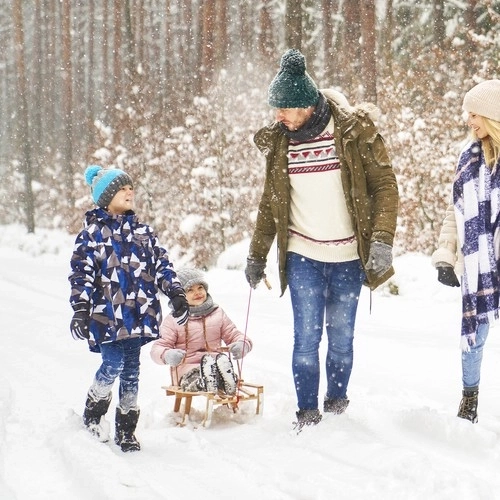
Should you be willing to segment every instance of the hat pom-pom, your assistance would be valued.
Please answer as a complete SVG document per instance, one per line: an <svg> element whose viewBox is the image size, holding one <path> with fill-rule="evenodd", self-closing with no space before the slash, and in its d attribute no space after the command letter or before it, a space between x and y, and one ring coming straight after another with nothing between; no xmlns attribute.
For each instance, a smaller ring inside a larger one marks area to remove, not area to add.
<svg viewBox="0 0 500 500"><path fill-rule="evenodd" d="M90 186L92 186L93 181L95 177L102 169L102 167L97 165L91 165L86 168L84 176L85 176L86 183Z"/></svg>
<svg viewBox="0 0 500 500"><path fill-rule="evenodd" d="M304 74L306 69L305 58L301 52L296 49L290 49L282 56L281 63L281 70L286 71L290 73L299 75Z"/></svg>

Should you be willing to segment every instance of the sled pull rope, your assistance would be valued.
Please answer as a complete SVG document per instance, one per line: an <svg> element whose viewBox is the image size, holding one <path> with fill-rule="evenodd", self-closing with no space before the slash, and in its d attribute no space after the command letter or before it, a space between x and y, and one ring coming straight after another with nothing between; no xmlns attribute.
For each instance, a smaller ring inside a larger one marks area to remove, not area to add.
<svg viewBox="0 0 500 500"><path fill-rule="evenodd" d="M246 317L243 342L244 342L243 352L244 352L246 344L246 342L248 327L250 308L252 292L252 287L249 287L249 295L248 300ZM241 360L242 361L238 361L238 372L239 380L243 379L242 378L241 376L243 365L244 355Z"/></svg>

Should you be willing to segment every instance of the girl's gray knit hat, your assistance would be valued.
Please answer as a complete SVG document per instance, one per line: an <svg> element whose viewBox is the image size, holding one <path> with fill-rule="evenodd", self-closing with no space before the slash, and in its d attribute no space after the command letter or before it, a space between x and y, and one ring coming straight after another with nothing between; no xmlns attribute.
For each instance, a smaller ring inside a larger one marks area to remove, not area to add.
<svg viewBox="0 0 500 500"><path fill-rule="evenodd" d="M203 273L197 269L191 268L183 268L176 271L177 276L181 283L183 289L186 291L191 287L197 284L201 284L205 289L208 293L208 284L206 281Z"/></svg>
<svg viewBox="0 0 500 500"><path fill-rule="evenodd" d="M289 49L283 54L280 64L280 70L271 83L268 90L268 102L271 107L276 108L306 108L317 105L319 97L318 89L315 83L306 71L306 65L304 55L296 49Z"/></svg>
<svg viewBox="0 0 500 500"><path fill-rule="evenodd" d="M484 81L475 86L465 94L463 104L463 109L467 112L481 116L500 122L500 80L496 79Z"/></svg>

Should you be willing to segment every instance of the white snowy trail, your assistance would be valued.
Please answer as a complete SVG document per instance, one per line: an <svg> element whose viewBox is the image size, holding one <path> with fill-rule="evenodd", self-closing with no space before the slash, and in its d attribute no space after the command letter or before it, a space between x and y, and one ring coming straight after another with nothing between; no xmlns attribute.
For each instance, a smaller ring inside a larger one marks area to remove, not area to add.
<svg viewBox="0 0 500 500"><path fill-rule="evenodd" d="M101 359L70 337L67 272L72 241L56 234L51 237L60 239L59 253L40 253L12 248L12 244L0 240L0 300L2 315L0 344L0 496L4 500L45 500L63 498L75 500L158 499L248 500L416 499L500 499L500 369L499 365L500 331L492 328L485 352L477 425L456 418L461 389L459 340L460 292L439 286L427 257L412 254L395 259L400 296L390 296L382 291L373 294L371 314L369 292L363 289L357 324L354 368L349 389L350 404L345 415L326 415L319 425L297 434L291 431L296 407L291 371L292 319L288 294L279 298L276 275L271 267L272 292L260 287L253 293L248 332L256 347L244 361L244 379L265 385L264 415L255 417L253 403L245 403L237 415L224 407L216 408L210 429L200 427L202 401L195 401L191 421L184 427L175 426L177 416L172 413L173 398L167 398L160 387L169 381L168 369L151 362L148 345L142 351L140 394L141 415L137 431L143 451L124 455L113 443L96 443L80 425L85 394ZM243 330L246 318L248 290L242 271L214 268L207 273L211 295ZM113 428L115 395L107 420Z"/></svg>

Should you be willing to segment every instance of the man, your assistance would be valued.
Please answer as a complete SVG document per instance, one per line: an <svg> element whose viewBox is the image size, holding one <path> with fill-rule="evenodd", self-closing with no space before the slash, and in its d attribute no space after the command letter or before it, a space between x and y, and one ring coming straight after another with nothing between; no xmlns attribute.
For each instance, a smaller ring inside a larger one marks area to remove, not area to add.
<svg viewBox="0 0 500 500"><path fill-rule="evenodd" d="M360 291L363 282L373 290L392 276L392 247L396 226L398 199L397 183L383 140L365 109L351 108L343 95L333 90L320 91L307 73L304 56L297 50L291 48L281 58L280 70L269 86L268 102L276 111L276 122L258 131L254 138L255 143L266 158L266 178L245 270L247 280L253 289L265 276L266 259L273 241L277 236L280 281L282 295L289 285L294 318L294 343L292 365L298 404L296 427L320 423L322 416L318 408L320 370L318 350L325 324L328 340L326 363L327 389L322 411L337 414L343 413L348 405L347 388L352 368L354 327Z"/></svg>

